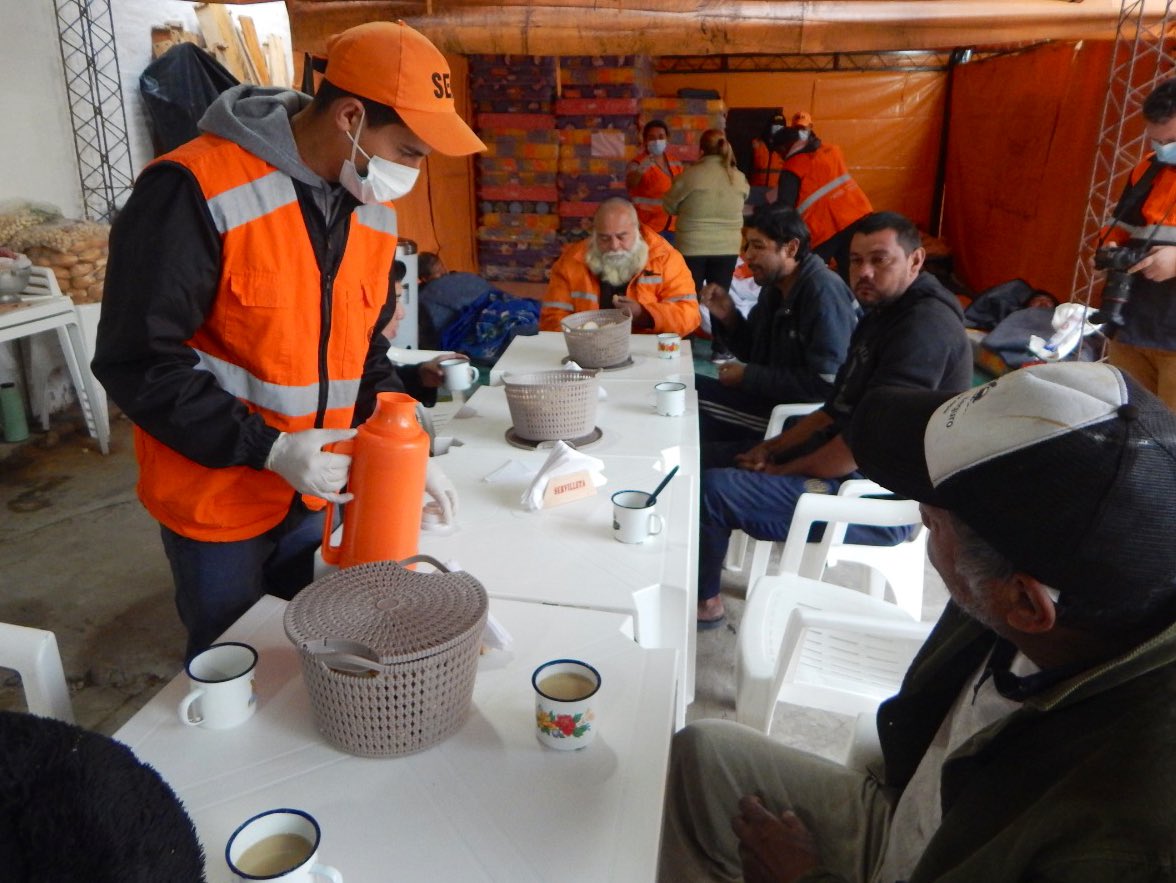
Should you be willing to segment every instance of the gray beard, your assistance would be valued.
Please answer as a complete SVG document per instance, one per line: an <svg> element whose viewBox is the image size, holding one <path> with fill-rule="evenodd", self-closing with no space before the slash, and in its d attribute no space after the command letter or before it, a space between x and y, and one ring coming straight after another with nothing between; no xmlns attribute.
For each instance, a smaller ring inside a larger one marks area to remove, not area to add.
<svg viewBox="0 0 1176 883"><path fill-rule="evenodd" d="M640 273L648 259L649 248L644 239L639 238L631 251L610 253L607 257L600 252L594 240L590 240L585 260L590 271L604 282L615 287L623 286Z"/></svg>

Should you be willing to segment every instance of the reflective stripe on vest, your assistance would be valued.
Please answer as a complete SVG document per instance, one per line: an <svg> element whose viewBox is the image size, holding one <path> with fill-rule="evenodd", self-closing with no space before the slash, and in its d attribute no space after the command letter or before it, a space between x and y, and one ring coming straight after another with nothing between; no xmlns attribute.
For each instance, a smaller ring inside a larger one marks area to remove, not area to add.
<svg viewBox="0 0 1176 883"><path fill-rule="evenodd" d="M631 202L636 205L641 205L662 206L662 198L652 198L635 196L631 198Z"/></svg>
<svg viewBox="0 0 1176 883"><path fill-rule="evenodd" d="M376 232L395 236L398 232L397 225L397 217L395 211L390 207L384 204L367 204L357 207L354 211L352 217L362 225Z"/></svg>
<svg viewBox="0 0 1176 883"><path fill-rule="evenodd" d="M666 298L662 301L666 303L682 301L688 301L692 302L697 300L696 295L692 294L684 294Z"/></svg>
<svg viewBox="0 0 1176 883"><path fill-rule="evenodd" d="M288 386L264 381L239 366L197 350L198 360L196 369L210 372L224 390L265 410L293 419L303 418L314 415L318 409L319 383L297 386ZM355 403L361 381L336 379L328 381L326 410L349 408Z"/></svg>
<svg viewBox="0 0 1176 883"><path fill-rule="evenodd" d="M599 305L599 294L595 292L573 291L569 293L572 300L582 300Z"/></svg>
<svg viewBox="0 0 1176 883"><path fill-rule="evenodd" d="M663 276L650 274L641 276L637 280L639 284L661 284L663 280Z"/></svg>
<svg viewBox="0 0 1176 883"><path fill-rule="evenodd" d="M820 199L839 187L845 184L851 180L851 174L845 173L838 177L831 180L813 192L802 202L797 207L797 212L802 215Z"/></svg>
<svg viewBox="0 0 1176 883"><path fill-rule="evenodd" d="M1176 225L1132 225L1116 221L1115 226L1127 231L1131 240L1135 240L1141 243L1146 242L1153 246L1164 245L1176 245Z"/></svg>
<svg viewBox="0 0 1176 883"><path fill-rule="evenodd" d="M237 186L209 199L207 204L217 230L223 236L230 231L298 200L291 177L276 170L269 175Z"/></svg>
<svg viewBox="0 0 1176 883"><path fill-rule="evenodd" d="M572 304L559 301L542 301L542 308L548 309L557 309L569 312L570 313L574 311L574 308Z"/></svg>

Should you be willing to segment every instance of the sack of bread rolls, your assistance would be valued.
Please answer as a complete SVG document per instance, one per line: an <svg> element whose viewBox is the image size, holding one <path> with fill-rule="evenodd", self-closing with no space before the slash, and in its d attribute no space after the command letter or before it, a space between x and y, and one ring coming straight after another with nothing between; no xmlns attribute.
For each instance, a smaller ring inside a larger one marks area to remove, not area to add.
<svg viewBox="0 0 1176 883"><path fill-rule="evenodd" d="M35 265L48 267L52 270L63 293L72 298L76 304L101 302L108 253L109 225L77 220L60 219L23 228L12 235L11 247L24 252Z"/></svg>

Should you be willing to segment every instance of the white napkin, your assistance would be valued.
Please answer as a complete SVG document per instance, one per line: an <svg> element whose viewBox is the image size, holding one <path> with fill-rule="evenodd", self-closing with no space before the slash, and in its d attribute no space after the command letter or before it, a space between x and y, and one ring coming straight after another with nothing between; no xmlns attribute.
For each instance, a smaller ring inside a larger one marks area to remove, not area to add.
<svg viewBox="0 0 1176 883"><path fill-rule="evenodd" d="M488 611L487 620L482 637L482 644L492 649L508 650L513 642L513 637L505 627L494 617L493 613ZM443 563L449 572L456 572L465 570L456 559L450 559Z"/></svg>
<svg viewBox="0 0 1176 883"><path fill-rule="evenodd" d="M542 508L544 492L550 479L554 477L587 470L595 487L600 487L607 483L603 473L604 465L602 461L584 454L571 447L561 440L556 442L551 453L520 501L527 510L533 511Z"/></svg>

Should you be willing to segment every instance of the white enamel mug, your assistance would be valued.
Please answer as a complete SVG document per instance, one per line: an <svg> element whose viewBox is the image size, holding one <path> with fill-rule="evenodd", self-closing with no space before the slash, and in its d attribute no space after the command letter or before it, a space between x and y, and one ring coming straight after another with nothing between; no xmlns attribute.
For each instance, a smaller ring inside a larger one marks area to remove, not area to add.
<svg viewBox="0 0 1176 883"><path fill-rule="evenodd" d="M650 537L660 533L663 528L663 520L655 513L656 502L652 507L649 503L650 494L644 491L624 490L613 494L611 498L613 505L613 525L614 537L620 542L630 544L640 544Z"/></svg>
<svg viewBox="0 0 1176 883"><path fill-rule="evenodd" d="M685 413L686 395L686 384L672 381L664 381L656 384L654 388L656 401L655 407L658 414L663 416L678 417Z"/></svg>
<svg viewBox="0 0 1176 883"><path fill-rule="evenodd" d="M256 696L254 690L254 674L258 658L257 650L246 644L233 641L214 645L193 658L186 667L192 689L178 705L179 720L186 725L218 730L233 728L243 723L252 716L256 708Z"/></svg>
<svg viewBox="0 0 1176 883"><path fill-rule="evenodd" d="M556 659L540 665L531 676L535 697L537 739L542 745L558 750L576 750L586 747L593 740L597 727L596 702L601 683L601 673L590 664L573 659Z"/></svg>
<svg viewBox="0 0 1176 883"><path fill-rule="evenodd" d="M243 822L230 837L226 846L226 862L237 880L248 881L264 880L285 883L313 883L317 878L337 883L343 883L343 877L336 868L316 862L322 833L318 823L310 814L298 809L280 808L261 813Z"/></svg>
<svg viewBox="0 0 1176 883"><path fill-rule="evenodd" d="M450 391L465 391L479 378L479 370L464 358L450 358L441 361L440 365L444 373L444 384Z"/></svg>

